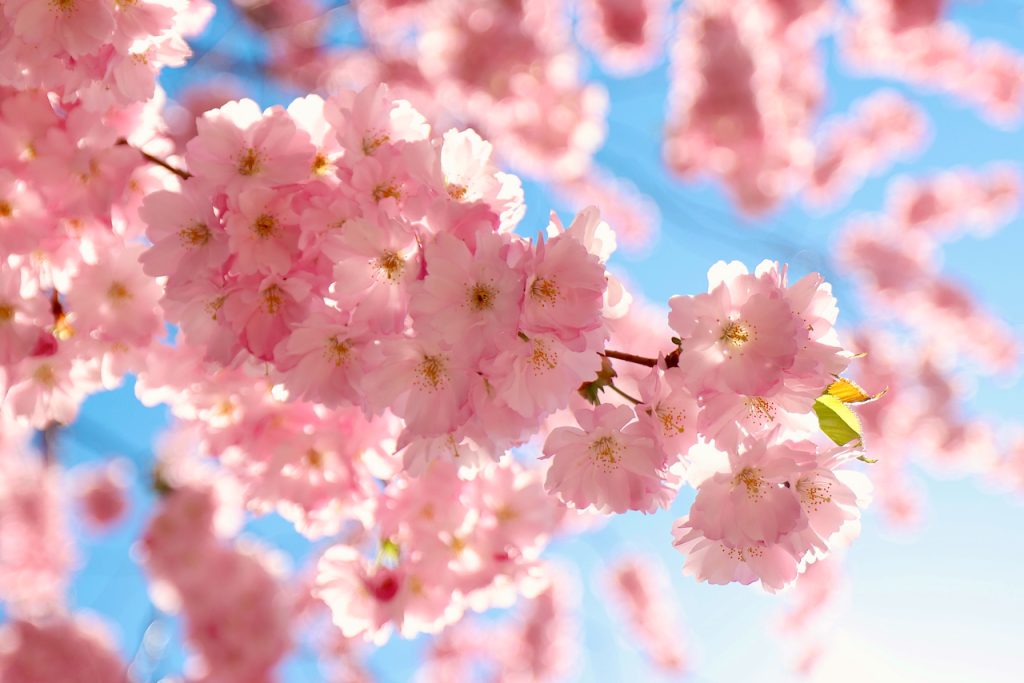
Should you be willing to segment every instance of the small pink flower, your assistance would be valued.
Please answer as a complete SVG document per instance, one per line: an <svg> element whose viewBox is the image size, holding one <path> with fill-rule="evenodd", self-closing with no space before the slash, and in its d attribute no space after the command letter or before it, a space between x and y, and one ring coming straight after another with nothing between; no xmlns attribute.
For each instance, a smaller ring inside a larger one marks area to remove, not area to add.
<svg viewBox="0 0 1024 683"><path fill-rule="evenodd" d="M797 353L798 321L777 287L750 275L742 264L720 262L709 271L709 293L692 296L675 296L670 299L669 324L684 342L680 365L703 378L700 387L751 395L764 395L776 390L783 380L785 371L792 366Z"/></svg>
<svg viewBox="0 0 1024 683"><path fill-rule="evenodd" d="M747 585L759 580L766 591L773 593L795 583L799 573L800 561L781 545L758 542L735 548L718 541L709 540L698 530L693 528L686 516L676 521L673 530L674 544L680 552L686 555L683 573L700 581L721 585L737 582Z"/></svg>
<svg viewBox="0 0 1024 683"><path fill-rule="evenodd" d="M225 227L231 252L235 257L233 264L235 270L242 273L286 273L291 267L293 258L296 254L299 232L297 217L291 207L291 196L266 188L254 188L242 192L238 197L237 209L229 211L226 217Z"/></svg>
<svg viewBox="0 0 1024 683"><path fill-rule="evenodd" d="M541 238L536 245L534 258L527 268L528 273L523 308L523 328L526 333L551 333L572 349L580 350L585 343L583 335L601 328L605 292L607 285L605 270L598 257L591 253L578 234L571 229L546 241Z"/></svg>
<svg viewBox="0 0 1024 683"><path fill-rule="evenodd" d="M151 276L171 275L189 279L197 271L221 267L228 256L227 236L220 221L214 213L210 200L204 193L199 192L194 183L185 183L181 192L158 191L147 195L140 211L140 216L147 224L147 235L153 245L140 258L146 273Z"/></svg>
<svg viewBox="0 0 1024 683"><path fill-rule="evenodd" d="M544 444L544 457L552 460L545 485L548 490L579 509L590 507L620 513L630 510L653 511L668 500L661 476L666 457L637 427L634 411L630 407L601 404L593 410L581 409L574 412L579 427L560 427L551 431Z"/></svg>
<svg viewBox="0 0 1024 683"><path fill-rule="evenodd" d="M477 357L486 350L508 344L516 335L522 294L522 275L507 263L508 242L498 235L491 233L477 234L475 251L471 251L463 241L441 232L425 250L427 276L414 291L410 304L418 332L425 338L456 346L471 358Z"/></svg>
<svg viewBox="0 0 1024 683"><path fill-rule="evenodd" d="M408 227L399 221L373 222L361 219L345 221L343 226L323 239L323 253L334 262L333 275L334 279L330 294L342 310L353 310L352 324L364 324L376 332L388 334L402 331L405 325L410 288L420 275L421 265L416 237Z"/></svg>
<svg viewBox="0 0 1024 683"><path fill-rule="evenodd" d="M344 315L332 310L315 313L292 327L289 334L277 347L274 354L277 366L285 375L289 390L297 397L333 406L346 404L357 405L361 403L361 396L358 390L365 370L367 348L372 345L372 339L364 329L347 324Z"/></svg>
<svg viewBox="0 0 1024 683"><path fill-rule="evenodd" d="M96 530L106 530L118 523L124 516L128 507L127 489L128 485L127 476L130 463L122 461L115 461L83 474L78 478L76 496L80 507L89 526Z"/></svg>
<svg viewBox="0 0 1024 683"><path fill-rule="evenodd" d="M262 113L253 100L244 99L226 104L218 109L206 112L197 122L197 136L187 144L186 157L190 168L201 169L201 179L210 186L223 188L230 194L235 195L246 189L284 185L309 178L311 163L315 156L315 151L306 132L298 130L288 113L282 107L273 107Z"/></svg>
<svg viewBox="0 0 1024 683"><path fill-rule="evenodd" d="M799 495L794 485L801 475L813 468L816 449L813 444L788 442L772 443L764 439L752 439L747 442L741 452L729 453L728 470L715 474L700 484L689 515L689 525L707 539L722 541L730 547L743 547L760 543L775 544L782 537L806 526L808 521L802 513Z"/></svg>
<svg viewBox="0 0 1024 683"><path fill-rule="evenodd" d="M383 341L379 347L380 353L374 369L365 375L363 386L367 402L376 413L388 407L396 415L405 419L408 431L417 436L437 436L449 433L465 422L468 415L468 399L470 372L465 355L447 346L400 338Z"/></svg>

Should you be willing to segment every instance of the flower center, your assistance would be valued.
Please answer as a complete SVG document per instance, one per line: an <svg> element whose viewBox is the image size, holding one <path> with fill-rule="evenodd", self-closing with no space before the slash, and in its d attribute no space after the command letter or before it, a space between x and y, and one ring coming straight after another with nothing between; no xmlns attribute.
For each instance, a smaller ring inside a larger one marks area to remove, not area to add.
<svg viewBox="0 0 1024 683"><path fill-rule="evenodd" d="M211 232L205 223L198 221L180 230L178 234L183 246L187 248L201 247L206 245L211 240Z"/></svg>
<svg viewBox="0 0 1024 683"><path fill-rule="evenodd" d="M535 371L544 371L551 370L557 367L559 358L557 352L549 349L546 343L542 340L534 338L532 341L533 345L531 357L529 362Z"/></svg>
<svg viewBox="0 0 1024 683"><path fill-rule="evenodd" d="M7 322L13 319L15 312L14 306L10 304L5 303L0 305L0 322Z"/></svg>
<svg viewBox="0 0 1024 683"><path fill-rule="evenodd" d="M52 366L46 362L37 367L33 373L34 380L39 384L45 387L51 388L56 385L56 374Z"/></svg>
<svg viewBox="0 0 1024 683"><path fill-rule="evenodd" d="M758 502L764 498L766 494L767 485L758 468L752 467L746 467L736 474L733 480L733 485L737 487L741 485L746 488L748 499L752 502Z"/></svg>
<svg viewBox="0 0 1024 683"><path fill-rule="evenodd" d="M340 367L348 361L351 351L351 347L347 340L340 340L336 335L328 338L325 350L325 356L329 362L333 362L336 367Z"/></svg>
<svg viewBox="0 0 1024 683"><path fill-rule="evenodd" d="M387 181L376 186L373 190L372 195L374 200L379 203L381 201L386 198L391 198L397 200L401 199L401 193L399 187L392 181Z"/></svg>
<svg viewBox="0 0 1024 683"><path fill-rule="evenodd" d="M75 0L51 0L50 4L56 11L66 15L75 11Z"/></svg>
<svg viewBox="0 0 1024 683"><path fill-rule="evenodd" d="M311 167L312 172L314 175L321 176L326 175L329 169L330 162L326 155L321 152L318 152L315 157Z"/></svg>
<svg viewBox="0 0 1024 683"><path fill-rule="evenodd" d="M762 556L764 552L762 548L758 546L752 546L732 548L722 545L720 549L730 558L739 562L746 562L749 557L754 558L758 558Z"/></svg>
<svg viewBox="0 0 1024 683"><path fill-rule="evenodd" d="M467 290L467 302L472 309L479 312L485 311L493 309L495 300L498 292L496 288L486 283L476 283Z"/></svg>
<svg viewBox="0 0 1024 683"><path fill-rule="evenodd" d="M621 459L622 446L614 436L610 435L605 435L592 441L589 446L592 461L606 472L616 470Z"/></svg>
<svg viewBox="0 0 1024 683"><path fill-rule="evenodd" d="M237 166L238 173L244 176L254 176L262 170L262 161L260 153L254 147L249 147L240 155Z"/></svg>
<svg viewBox="0 0 1024 683"><path fill-rule="evenodd" d="M263 303L262 307L264 311L270 314L277 314L284 303L284 291L276 284L271 284L261 292Z"/></svg>
<svg viewBox="0 0 1024 683"><path fill-rule="evenodd" d="M264 213L259 215L251 225L251 229L253 233L258 239L263 240L273 237L277 229L277 219L271 214Z"/></svg>
<svg viewBox="0 0 1024 683"><path fill-rule="evenodd" d="M466 196L467 188L465 185L457 184L447 184L447 191L450 198L457 201L461 201Z"/></svg>
<svg viewBox="0 0 1024 683"><path fill-rule="evenodd" d="M725 342L734 347L740 347L750 340L751 335L749 330L745 324L741 321L730 321L723 329L720 338L720 340Z"/></svg>
<svg viewBox="0 0 1024 683"><path fill-rule="evenodd" d="M219 296L208 301L204 307L205 310L212 320L216 321L220 310L223 306L226 300L226 296Z"/></svg>
<svg viewBox="0 0 1024 683"><path fill-rule="evenodd" d="M418 378L415 383L421 388L429 390L436 390L444 388L448 378L446 357L442 355L425 355L416 370Z"/></svg>
<svg viewBox="0 0 1024 683"><path fill-rule="evenodd" d="M399 253L392 250L384 252L381 256L376 259L375 266L379 272L383 274L387 280L394 282L399 279L404 269L405 261Z"/></svg>
<svg viewBox="0 0 1024 683"><path fill-rule="evenodd" d="M832 484L827 481L817 481L811 478L801 478L796 485L796 489L800 496L802 504L817 512L821 505L831 503L832 499L830 494Z"/></svg>
<svg viewBox="0 0 1024 683"><path fill-rule="evenodd" d="M324 457L322 453L313 447L309 448L305 454L305 460L312 468L321 469L324 464Z"/></svg>
<svg viewBox="0 0 1024 683"><path fill-rule="evenodd" d="M667 437L676 436L685 432L684 422L686 415L685 411L677 407L668 405L659 405L655 410L655 414L660 422L662 427L663 434Z"/></svg>
<svg viewBox="0 0 1024 683"><path fill-rule="evenodd" d="M544 306L556 304L559 294L559 290L555 281L547 278L536 278L530 286L530 296Z"/></svg>
<svg viewBox="0 0 1024 683"><path fill-rule="evenodd" d="M9 218L13 213L13 208L10 202L6 200L0 200L0 218Z"/></svg>
<svg viewBox="0 0 1024 683"><path fill-rule="evenodd" d="M771 402L761 397L747 397L745 401L748 411L748 417L754 421L761 425L767 425L775 422L777 411L775 405Z"/></svg>
<svg viewBox="0 0 1024 683"><path fill-rule="evenodd" d="M362 147L364 154L368 156L373 154L376 150L384 144L390 141L390 136L386 133L377 133L377 134L366 136L362 142Z"/></svg>
<svg viewBox="0 0 1024 683"><path fill-rule="evenodd" d="M107 296L113 303L118 304L122 303L133 298L133 295L123 283L114 281L110 286L107 292Z"/></svg>

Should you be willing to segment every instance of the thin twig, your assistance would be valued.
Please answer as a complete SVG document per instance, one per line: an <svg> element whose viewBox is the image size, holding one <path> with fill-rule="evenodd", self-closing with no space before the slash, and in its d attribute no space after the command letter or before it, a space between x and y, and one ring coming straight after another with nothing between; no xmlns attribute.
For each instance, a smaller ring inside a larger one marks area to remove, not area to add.
<svg viewBox="0 0 1024 683"><path fill-rule="evenodd" d="M634 405L638 405L642 403L642 401L634 397L623 391L616 386L612 383L608 385L608 386L619 395L633 403Z"/></svg>
<svg viewBox="0 0 1024 683"><path fill-rule="evenodd" d="M648 367L655 367L658 363L657 359L637 355L633 354L606 349L601 355L610 358L624 361Z"/></svg>
<svg viewBox="0 0 1024 683"><path fill-rule="evenodd" d="M144 159L159 166L172 173L184 180L192 177L192 174L184 170L178 168L170 164L166 161L132 145L125 138L119 138L116 144L130 147L139 153Z"/></svg>

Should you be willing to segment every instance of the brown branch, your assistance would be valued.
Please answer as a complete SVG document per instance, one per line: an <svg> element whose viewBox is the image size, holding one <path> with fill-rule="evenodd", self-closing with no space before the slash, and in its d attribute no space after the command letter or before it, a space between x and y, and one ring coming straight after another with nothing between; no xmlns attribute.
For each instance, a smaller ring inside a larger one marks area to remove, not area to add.
<svg viewBox="0 0 1024 683"><path fill-rule="evenodd" d="M606 349L601 355L608 358L620 360L648 367L655 367L659 361L655 358L652 358Z"/></svg>
<svg viewBox="0 0 1024 683"><path fill-rule="evenodd" d="M125 138L119 138L116 144L130 147L135 150L146 160L157 165L174 174L184 180L193 177L191 173L173 166L166 161L132 145Z"/></svg>

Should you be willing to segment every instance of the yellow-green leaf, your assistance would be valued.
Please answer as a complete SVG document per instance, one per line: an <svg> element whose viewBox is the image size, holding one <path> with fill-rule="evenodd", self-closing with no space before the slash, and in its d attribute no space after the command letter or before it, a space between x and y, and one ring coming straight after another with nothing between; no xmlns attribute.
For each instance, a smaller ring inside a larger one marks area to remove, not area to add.
<svg viewBox="0 0 1024 683"><path fill-rule="evenodd" d="M833 396L843 403L863 403L872 401L886 394L887 388L876 394L869 394L853 381L839 376L826 390L826 394Z"/></svg>
<svg viewBox="0 0 1024 683"><path fill-rule="evenodd" d="M837 398L829 394L824 394L817 399L813 407L819 421L819 426L826 435L838 445L845 445L855 440L863 439L863 432L861 423L852 409Z"/></svg>

